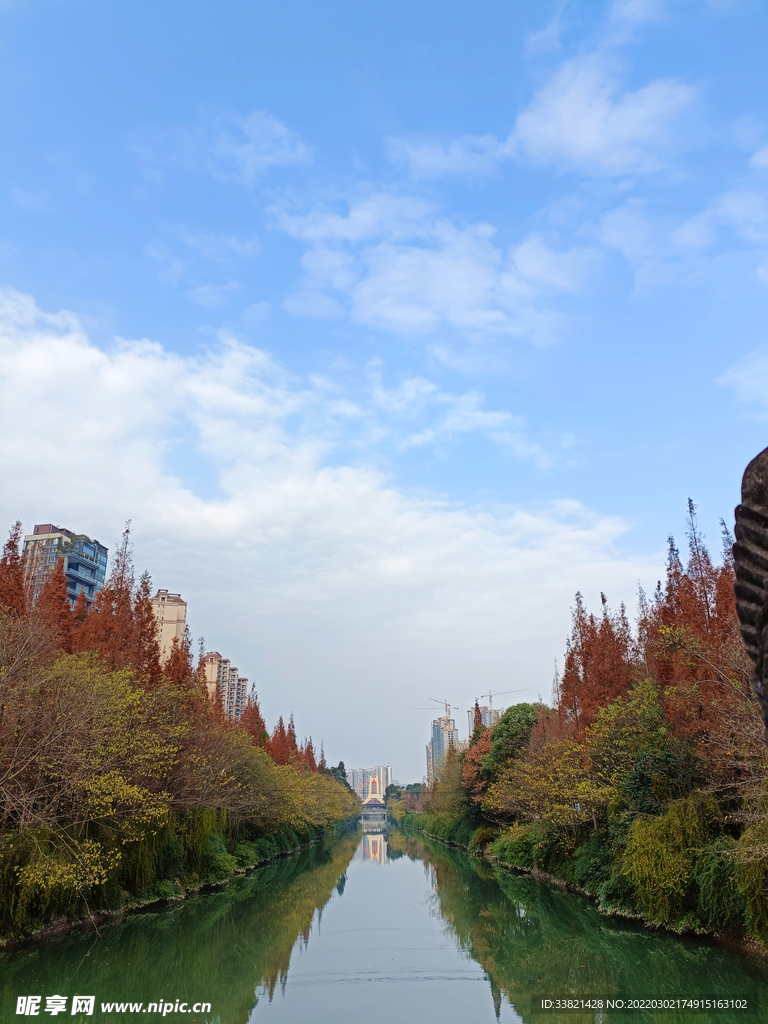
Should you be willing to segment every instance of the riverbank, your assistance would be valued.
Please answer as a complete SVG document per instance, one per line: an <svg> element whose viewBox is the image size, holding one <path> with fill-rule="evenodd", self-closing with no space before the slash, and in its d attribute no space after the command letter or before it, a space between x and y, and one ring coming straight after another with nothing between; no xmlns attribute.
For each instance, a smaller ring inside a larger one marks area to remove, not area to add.
<svg viewBox="0 0 768 1024"><path fill-rule="evenodd" d="M745 927L739 926L718 930L701 926L677 927L648 919L634 907L612 903L602 898L600 893L581 886L571 878L564 878L542 869L535 864L520 863L520 852L505 834L481 825L477 826L463 818L451 820L424 812L410 812L397 823L398 828L417 833L443 845L460 849L472 856L481 857L512 873L528 876L540 882L590 901L602 915L642 923L646 928L676 935L712 940L721 945L768 959L768 949L758 937L750 935ZM517 861L510 857L510 845L517 856Z"/></svg>
<svg viewBox="0 0 768 1024"><path fill-rule="evenodd" d="M123 892L125 898L118 906L104 909L93 909L78 917L63 916L15 933L0 933L0 951L5 953L55 939L73 931L99 930L99 926L122 920L127 915L153 907L184 900L198 893L223 887L233 880L280 859L296 855L322 842L332 843L357 828L359 816L325 827L312 826L299 833L287 829L278 834L266 835L255 841L236 844L231 871L223 878L219 872L211 876L155 880L143 894L133 895Z"/></svg>

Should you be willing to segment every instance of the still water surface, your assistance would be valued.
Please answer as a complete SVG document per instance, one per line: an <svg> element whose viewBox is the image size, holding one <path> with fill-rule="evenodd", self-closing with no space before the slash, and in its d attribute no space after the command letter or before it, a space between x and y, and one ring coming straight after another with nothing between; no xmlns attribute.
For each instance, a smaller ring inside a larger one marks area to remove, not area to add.
<svg viewBox="0 0 768 1024"><path fill-rule="evenodd" d="M42 995L40 1019L123 1024L164 1019L154 1013L101 1011L102 1002L211 1002L211 1013L168 1013L164 1020L210 1024L387 1024L393 1021L453 1024L579 1022L753 1022L768 1020L768 964L699 940L664 935L599 915L590 903L451 849L398 833L385 836L349 834L333 845L314 848L264 867L217 890L164 909L147 911L101 929L101 938L81 933L0 958L0 1022L27 1020L15 1014L18 995ZM532 1002L546 996L745 996L760 997L760 1013L661 1013L598 1011L585 1014L532 1013ZM73 994L95 994L93 1016L69 1014ZM70 996L66 1017L44 1013L46 995Z"/></svg>

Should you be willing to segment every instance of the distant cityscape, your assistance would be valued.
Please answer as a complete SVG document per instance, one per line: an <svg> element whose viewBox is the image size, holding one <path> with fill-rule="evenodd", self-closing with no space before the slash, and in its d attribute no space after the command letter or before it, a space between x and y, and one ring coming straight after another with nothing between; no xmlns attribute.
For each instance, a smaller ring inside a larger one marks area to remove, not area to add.
<svg viewBox="0 0 768 1024"><path fill-rule="evenodd" d="M47 579L61 560L70 602L74 607L81 595L89 607L93 603L99 591L103 589L107 576L108 548L87 536L50 523L35 525L32 533L24 537L23 556L25 583L33 605L38 598ZM214 699L218 688L224 714L228 720L238 721L245 709L249 691L248 678L240 675L238 668L218 652L213 650L204 656L203 665L209 698ZM183 641L187 625L187 603L180 594L159 588L151 602L158 628L161 664L167 663L174 640Z"/></svg>
<svg viewBox="0 0 768 1024"><path fill-rule="evenodd" d="M49 523L35 525L32 534L25 536L23 551L25 582L33 603L38 597L48 577L61 560L67 584L69 600L73 607L81 596L89 607L106 583L108 548L95 539ZM209 697L214 700L218 691L224 715L229 721L238 721L245 709L249 693L249 681L230 660L217 651L210 651L203 657L203 669ZM187 603L179 593L159 588L151 601L158 628L161 664L167 663L174 640L182 642L187 628ZM444 714L432 720L430 739L426 746L426 781L431 787L451 748L459 753L468 746L468 740L461 740L449 704L445 704ZM350 787L362 797L366 794L370 779L376 777L381 794L393 783L391 766L379 765L372 768L355 768L345 771ZM487 728L499 721L501 711L489 705L477 705L482 725ZM468 737L472 735L475 725L475 707L467 709Z"/></svg>
<svg viewBox="0 0 768 1024"><path fill-rule="evenodd" d="M430 739L426 746L426 781L430 787L434 784L435 776L444 765L449 750L453 749L458 753L467 748L475 726L475 714L477 709L483 727L488 728L497 723L502 712L487 705L478 705L467 710L468 722L468 740L460 740L455 721L450 714L451 706L446 703L444 715L433 720Z"/></svg>
<svg viewBox="0 0 768 1024"><path fill-rule="evenodd" d="M347 780L353 791L362 796L367 793L369 781L373 778L377 779L379 793L383 795L389 785L393 784L392 771L392 766L379 765L375 767L365 769L361 768L347 769L346 774Z"/></svg>

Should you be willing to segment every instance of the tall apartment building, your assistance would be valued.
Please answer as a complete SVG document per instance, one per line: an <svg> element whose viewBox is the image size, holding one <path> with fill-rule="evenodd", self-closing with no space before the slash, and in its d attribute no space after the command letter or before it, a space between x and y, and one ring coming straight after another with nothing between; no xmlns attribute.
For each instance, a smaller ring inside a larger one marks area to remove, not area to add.
<svg viewBox="0 0 768 1024"><path fill-rule="evenodd" d="M231 665L230 660L222 657L219 652L209 652L204 656L203 663L207 688L210 699L215 699L216 690L218 685L221 696L222 707L226 718L235 721L239 720L245 708L248 695L248 679L239 675L237 667Z"/></svg>
<svg viewBox="0 0 768 1024"><path fill-rule="evenodd" d="M96 594L104 585L106 578L108 549L97 541L49 523L34 525L33 533L24 537L23 554L25 584L32 603L36 601L47 579L53 571L58 561L62 558L69 599L73 606L81 590L89 604L94 600Z"/></svg>
<svg viewBox="0 0 768 1024"><path fill-rule="evenodd" d="M432 735L430 741L427 745L427 777L429 785L432 786L436 774L444 764L449 749L458 749L459 744L458 731L455 725L455 720L446 715L432 721Z"/></svg>
<svg viewBox="0 0 768 1024"><path fill-rule="evenodd" d="M351 788L360 795L368 792L369 783L372 778L376 779L379 792L384 795L388 786L392 783L392 766L380 765L373 768L365 769L347 769L346 774L347 780Z"/></svg>
<svg viewBox="0 0 768 1024"><path fill-rule="evenodd" d="M165 663L169 655L174 638L182 639L185 631L187 606L186 602L181 598L180 594L173 594L166 590L159 590L151 600L154 614L158 624L158 637L161 654L161 663Z"/></svg>
<svg viewBox="0 0 768 1024"><path fill-rule="evenodd" d="M502 711L498 709L491 708L487 706L479 706L482 724L485 728L489 728L497 723L501 717ZM471 737L474 730L474 707L467 711L469 736Z"/></svg>

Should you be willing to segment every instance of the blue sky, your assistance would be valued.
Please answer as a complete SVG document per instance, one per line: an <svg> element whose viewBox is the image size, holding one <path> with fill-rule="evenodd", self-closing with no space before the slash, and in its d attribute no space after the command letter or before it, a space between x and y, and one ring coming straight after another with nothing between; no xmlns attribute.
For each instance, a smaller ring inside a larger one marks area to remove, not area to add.
<svg viewBox="0 0 768 1024"><path fill-rule="evenodd" d="M719 548L719 517L730 520L744 466L766 444L768 244L768 71L764 59L768 12L755 0L618 0L612 3L221 3L105 4L0 2L0 114L3 136L0 182L0 457L9 486L0 497L5 521L57 521L114 545L124 519L134 520L137 565L189 600L191 626L254 680L269 717L295 709L298 729L323 738L333 761L390 761L401 778L420 776L429 716L408 709L444 695L464 708L487 687L548 696L554 658L562 654L573 592L634 604L638 583L650 589L662 572L666 533L683 537L685 500L694 497L710 544ZM375 724L365 712L373 694L383 707Z"/></svg>

